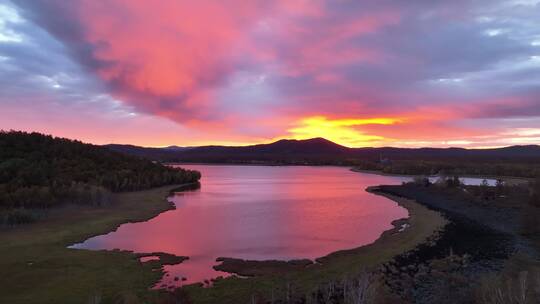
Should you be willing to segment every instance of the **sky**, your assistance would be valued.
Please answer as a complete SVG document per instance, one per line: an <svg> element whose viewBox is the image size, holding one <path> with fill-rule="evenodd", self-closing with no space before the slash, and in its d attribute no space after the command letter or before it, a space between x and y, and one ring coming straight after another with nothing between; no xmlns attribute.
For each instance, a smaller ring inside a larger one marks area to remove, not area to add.
<svg viewBox="0 0 540 304"><path fill-rule="evenodd" d="M212 144L239 145L266 143L285 138L300 139L323 137L349 147L385 146L416 147L462 147L475 148L540 143L540 0L369 1L345 0L222 0L172 1L120 0L0 0L0 129L35 131L97 144L124 143L146 146L192 146Z"/></svg>

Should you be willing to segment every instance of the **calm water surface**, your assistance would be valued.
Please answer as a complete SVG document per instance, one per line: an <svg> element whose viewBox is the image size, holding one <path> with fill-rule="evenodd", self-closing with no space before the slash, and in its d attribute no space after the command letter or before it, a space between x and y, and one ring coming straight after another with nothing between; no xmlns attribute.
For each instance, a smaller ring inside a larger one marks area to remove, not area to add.
<svg viewBox="0 0 540 304"><path fill-rule="evenodd" d="M398 184L409 178L357 173L338 167L280 167L258 166L194 165L182 165L187 168L201 171L203 176L200 190L178 193L170 198L177 209L163 213L147 222L124 224L118 230L105 235L95 237L72 247L88 249L120 249L138 252L151 252L160 251L191 257L182 264L165 267L168 274L159 285L185 284L228 275L213 270L216 258L222 256L258 260L278 259L317 258L338 250L354 248L374 242L384 231L392 228L391 221L408 216L407 211L388 199L365 192L365 187L382 184ZM173 281L174 276L188 278L185 282Z"/></svg>

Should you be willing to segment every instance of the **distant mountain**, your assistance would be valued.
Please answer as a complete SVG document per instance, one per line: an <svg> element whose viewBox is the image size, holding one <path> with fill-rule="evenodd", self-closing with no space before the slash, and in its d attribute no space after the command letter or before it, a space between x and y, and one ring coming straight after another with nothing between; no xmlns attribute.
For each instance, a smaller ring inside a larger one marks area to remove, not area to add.
<svg viewBox="0 0 540 304"><path fill-rule="evenodd" d="M358 151L364 150L357 154L365 157L371 154L376 153L388 158L403 160L432 159L436 160L453 159L466 159L489 160L507 160L519 158L521 159L530 158L540 158L540 146L536 145L528 145L524 146L512 146L500 148L484 149L447 148L394 148L390 147L376 148L365 148L355 149Z"/></svg>
<svg viewBox="0 0 540 304"><path fill-rule="evenodd" d="M119 152L125 154L141 157L147 158L153 160L161 160L167 157L170 153L176 151L169 151L165 149L161 148L150 148L124 144L110 144L104 146L113 151Z"/></svg>
<svg viewBox="0 0 540 304"><path fill-rule="evenodd" d="M279 164L341 164L345 165L354 164L360 161L376 161L381 159L400 160L446 160L487 161L540 160L540 146L536 145L522 146L515 146L493 149L436 148L396 148L392 147L370 148L348 148L322 138L315 138L304 140L290 140L284 139L268 144L262 144L246 146L216 146L182 147L173 146L164 148L148 148L129 145L107 145L108 148L115 151L161 161L172 162L199 162L222 163L256 163Z"/></svg>
<svg viewBox="0 0 540 304"><path fill-rule="evenodd" d="M339 160L339 157L345 156L350 152L350 148L342 146L322 138L315 138L306 140L280 140L276 142L268 144L262 144L247 146L207 146L195 147L176 154L179 161L200 162L235 163L253 163L262 162L266 163L287 164L324 163L334 163Z"/></svg>
<svg viewBox="0 0 540 304"><path fill-rule="evenodd" d="M190 147L170 146L161 148L147 147L142 147L133 145L123 144L109 144L104 146L108 148L108 149L126 154L133 155L141 157L149 158L153 160L159 160L172 154L170 153L185 151L194 148Z"/></svg>
<svg viewBox="0 0 540 304"><path fill-rule="evenodd" d="M251 156L270 155L284 154L305 155L326 155L336 153L347 153L351 149L321 138L312 138L314 139L300 140L281 140L268 144L262 144L246 146L207 146L195 147L182 154L187 155L203 154L207 155L226 154L234 154Z"/></svg>
<svg viewBox="0 0 540 304"><path fill-rule="evenodd" d="M163 150L172 151L183 151L185 150L192 149L192 147L183 147L172 145L174 146L170 146L162 148Z"/></svg>
<svg viewBox="0 0 540 304"><path fill-rule="evenodd" d="M485 154L504 157L537 157L540 153L540 145L518 145L516 146L511 146L502 148L494 149L489 149L483 150Z"/></svg>
<svg viewBox="0 0 540 304"><path fill-rule="evenodd" d="M251 146L249 147L252 152L265 153L280 153L303 154L318 154L341 153L347 152L350 149L321 137L304 140L292 140L284 139L268 144L262 144Z"/></svg>

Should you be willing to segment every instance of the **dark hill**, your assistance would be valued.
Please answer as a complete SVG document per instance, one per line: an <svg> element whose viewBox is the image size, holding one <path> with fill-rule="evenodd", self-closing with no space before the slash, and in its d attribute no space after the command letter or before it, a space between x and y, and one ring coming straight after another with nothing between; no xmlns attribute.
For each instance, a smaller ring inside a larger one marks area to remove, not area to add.
<svg viewBox="0 0 540 304"><path fill-rule="evenodd" d="M314 154L318 155L331 154L335 153L340 154L348 152L349 148L337 144L323 138L312 138L314 139L300 140L292 140L284 139L268 144L264 144L252 146L252 151L263 153L279 153L302 154Z"/></svg>
<svg viewBox="0 0 540 304"><path fill-rule="evenodd" d="M520 162L540 160L540 146L535 145L523 146L515 146L493 149L436 148L396 148L392 147L370 148L350 148L342 146L322 138L314 138L305 140L281 140L268 144L262 144L246 146L205 146L179 149L159 148L147 148L124 145L108 145L110 149L121 152L149 158L155 160L174 162L204 162L227 163L257 163L280 164L323 164L354 165L362 161L378 161L382 159L388 159L392 161L460 161L505 162Z"/></svg>
<svg viewBox="0 0 540 304"><path fill-rule="evenodd" d="M16 207L32 208L37 207L44 208L67 202L92 203L99 203L107 192L140 190L160 186L196 182L201 177L197 171L178 169L164 166L146 159L116 152L101 146L86 144L81 142L34 133L0 131L0 209ZM138 151L137 147L132 146L129 151Z"/></svg>
<svg viewBox="0 0 540 304"><path fill-rule="evenodd" d="M181 152L177 150L165 148L156 148L142 147L133 145L123 144L110 144L103 146L110 150L124 154L129 155L146 158L152 160L166 160L177 152Z"/></svg>
<svg viewBox="0 0 540 304"><path fill-rule="evenodd" d="M256 145L235 147L225 146L207 146L197 147L174 154L174 158L180 161L242 163L256 163L260 162L281 164L285 163L290 164L321 163L321 164L338 162L340 155L344 157L352 150L348 148L334 143L322 138L315 138L306 140L281 140L268 144L260 144Z"/></svg>

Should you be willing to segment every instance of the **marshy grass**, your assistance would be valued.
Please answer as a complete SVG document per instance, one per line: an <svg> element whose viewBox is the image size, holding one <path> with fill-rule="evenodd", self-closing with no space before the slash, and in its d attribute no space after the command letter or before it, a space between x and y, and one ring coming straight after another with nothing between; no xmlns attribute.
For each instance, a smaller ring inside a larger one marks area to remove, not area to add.
<svg viewBox="0 0 540 304"><path fill-rule="evenodd" d="M12 226L32 223L37 221L43 217L43 211L35 209L15 208L17 209L8 209L0 211L0 226Z"/></svg>
<svg viewBox="0 0 540 304"><path fill-rule="evenodd" d="M540 276L536 273L530 271L524 270L513 276L509 277L492 275L483 278L479 289L478 302L482 304L505 304L509 303L516 304L530 304L539 303L540 299Z"/></svg>

